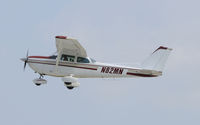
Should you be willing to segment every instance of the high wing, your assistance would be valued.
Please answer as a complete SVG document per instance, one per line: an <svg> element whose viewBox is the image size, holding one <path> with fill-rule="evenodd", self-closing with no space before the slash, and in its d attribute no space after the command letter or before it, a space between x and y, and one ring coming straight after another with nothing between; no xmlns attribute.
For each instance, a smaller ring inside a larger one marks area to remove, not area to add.
<svg viewBox="0 0 200 125"><path fill-rule="evenodd" d="M56 70L57 72L57 67L59 63L60 58L62 54L69 55L77 56L82 57L87 57L87 54L85 50L76 39L72 39L68 38L65 36L58 36L54 37L56 38L56 43L57 51L58 55L56 61Z"/></svg>
<svg viewBox="0 0 200 125"><path fill-rule="evenodd" d="M68 38L65 36L58 36L54 37L56 38L56 45L58 54L63 54L76 56L83 57L87 57L87 54L85 50L76 39L72 39Z"/></svg>

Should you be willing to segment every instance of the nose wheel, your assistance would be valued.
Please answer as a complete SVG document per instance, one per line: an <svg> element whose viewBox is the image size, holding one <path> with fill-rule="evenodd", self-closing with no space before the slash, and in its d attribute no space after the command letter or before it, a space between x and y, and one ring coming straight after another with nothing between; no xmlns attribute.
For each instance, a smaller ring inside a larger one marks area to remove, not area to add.
<svg viewBox="0 0 200 125"><path fill-rule="evenodd" d="M33 80L33 81L36 86L40 86L40 85L48 83L46 82L48 81L42 78L45 77L41 74L40 73L40 77Z"/></svg>

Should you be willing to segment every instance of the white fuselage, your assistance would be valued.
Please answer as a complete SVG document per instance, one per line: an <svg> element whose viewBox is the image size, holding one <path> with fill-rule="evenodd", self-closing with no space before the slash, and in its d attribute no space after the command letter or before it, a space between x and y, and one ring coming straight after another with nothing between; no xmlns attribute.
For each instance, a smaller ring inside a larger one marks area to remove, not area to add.
<svg viewBox="0 0 200 125"><path fill-rule="evenodd" d="M148 70L139 68L135 68L122 66L110 64L100 63L97 62L93 63L92 62L88 63L82 63L63 61L59 61L58 66L56 66L56 59L50 59L42 57L29 57L27 62L32 69L36 72L40 74L45 75L60 77L71 76L78 78L108 78L127 77L156 77L162 75L162 72L152 70ZM22 59L23 61L26 59Z"/></svg>

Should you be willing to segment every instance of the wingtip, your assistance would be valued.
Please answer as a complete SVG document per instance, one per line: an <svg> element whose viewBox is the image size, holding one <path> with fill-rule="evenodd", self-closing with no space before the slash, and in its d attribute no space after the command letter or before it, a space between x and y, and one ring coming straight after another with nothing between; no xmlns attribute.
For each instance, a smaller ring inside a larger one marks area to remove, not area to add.
<svg viewBox="0 0 200 125"><path fill-rule="evenodd" d="M62 39L67 39L67 36L55 36L55 38Z"/></svg>

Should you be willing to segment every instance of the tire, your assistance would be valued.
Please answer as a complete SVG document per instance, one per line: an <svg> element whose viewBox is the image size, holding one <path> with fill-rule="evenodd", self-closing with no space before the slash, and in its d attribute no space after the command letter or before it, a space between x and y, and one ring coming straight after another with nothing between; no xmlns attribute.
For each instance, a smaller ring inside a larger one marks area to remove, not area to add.
<svg viewBox="0 0 200 125"><path fill-rule="evenodd" d="M69 89L71 90L75 87L70 87L72 86L66 88L68 88Z"/></svg>
<svg viewBox="0 0 200 125"><path fill-rule="evenodd" d="M64 82L66 86L67 85L71 85L73 83L69 82Z"/></svg>
<svg viewBox="0 0 200 125"><path fill-rule="evenodd" d="M42 84L38 83L35 83L36 86L40 86Z"/></svg>

